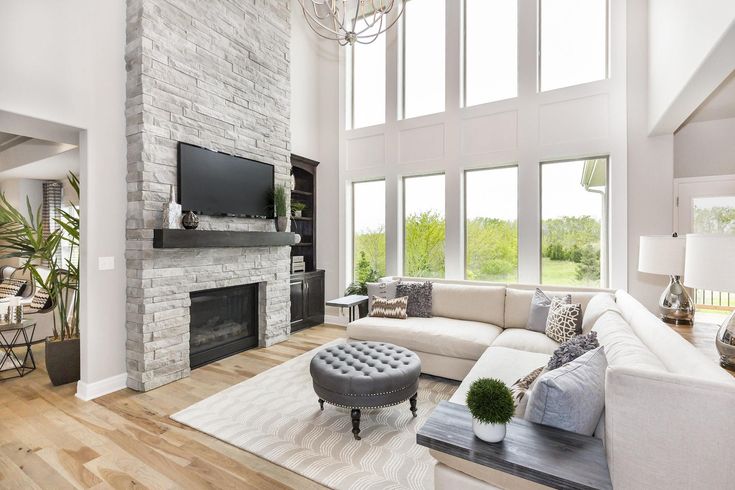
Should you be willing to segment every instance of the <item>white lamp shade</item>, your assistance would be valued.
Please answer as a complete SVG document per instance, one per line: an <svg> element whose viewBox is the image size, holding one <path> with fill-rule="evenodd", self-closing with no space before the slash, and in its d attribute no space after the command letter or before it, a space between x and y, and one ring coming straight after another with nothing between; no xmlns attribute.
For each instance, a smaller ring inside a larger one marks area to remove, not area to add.
<svg viewBox="0 0 735 490"><path fill-rule="evenodd" d="M735 235L722 235L688 234L686 238L686 250L685 285L694 288L726 292L735 292Z"/></svg>
<svg viewBox="0 0 735 490"><path fill-rule="evenodd" d="M676 276L681 276L684 272L686 240L684 237L674 237L667 235L657 235L653 236L640 236L639 261L638 271L646 273Z"/></svg>

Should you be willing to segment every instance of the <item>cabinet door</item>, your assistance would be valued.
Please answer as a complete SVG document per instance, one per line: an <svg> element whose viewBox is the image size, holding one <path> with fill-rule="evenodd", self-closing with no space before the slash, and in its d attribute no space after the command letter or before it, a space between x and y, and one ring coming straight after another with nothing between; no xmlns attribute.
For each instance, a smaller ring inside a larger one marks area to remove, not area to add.
<svg viewBox="0 0 735 490"><path fill-rule="evenodd" d="M291 315L291 321L292 331L300 324L304 322L305 304L305 282L301 279L300 279L290 281L290 295L291 305L290 309Z"/></svg>
<svg viewBox="0 0 735 490"><path fill-rule="evenodd" d="M324 277L323 273L310 275L305 279L307 287L306 304L306 311L305 315L309 321L316 324L323 323L324 317Z"/></svg>

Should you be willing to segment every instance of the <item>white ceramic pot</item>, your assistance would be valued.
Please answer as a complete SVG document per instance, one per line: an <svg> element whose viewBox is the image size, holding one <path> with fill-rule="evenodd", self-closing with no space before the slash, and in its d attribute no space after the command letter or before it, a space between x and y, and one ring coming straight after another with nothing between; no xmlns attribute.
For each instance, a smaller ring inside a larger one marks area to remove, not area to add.
<svg viewBox="0 0 735 490"><path fill-rule="evenodd" d="M506 424L500 424L484 423L473 418L473 430L475 435L480 439L486 442L495 443L502 441L506 434Z"/></svg>

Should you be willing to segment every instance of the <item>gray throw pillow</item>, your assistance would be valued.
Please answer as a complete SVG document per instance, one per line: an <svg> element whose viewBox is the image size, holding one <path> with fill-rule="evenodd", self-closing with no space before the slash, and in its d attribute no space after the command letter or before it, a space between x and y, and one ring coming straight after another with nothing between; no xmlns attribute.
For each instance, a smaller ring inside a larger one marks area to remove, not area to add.
<svg viewBox="0 0 735 490"><path fill-rule="evenodd" d="M369 311L372 311L373 305L373 298L376 297L386 299L392 299L396 298L397 285L401 282L398 279L393 281L383 281L374 283L366 282L367 290L367 294L369 297Z"/></svg>
<svg viewBox="0 0 735 490"><path fill-rule="evenodd" d="M536 288L531 304L526 329L542 333L545 333L548 314L552 299L552 297L559 297L567 304L571 303L571 295L567 294L562 296L554 296L550 297L538 288Z"/></svg>
<svg viewBox="0 0 735 490"><path fill-rule="evenodd" d="M432 317L432 283L428 281L421 283L417 282L401 283L397 285L396 297L401 297L408 296L407 316L411 317L423 317L425 318Z"/></svg>
<svg viewBox="0 0 735 490"><path fill-rule="evenodd" d="M599 347L599 342L597 338L597 332L589 332L588 334L576 336L562 343L553 353L547 365L548 370L556 369L579 357L589 351Z"/></svg>
<svg viewBox="0 0 735 490"><path fill-rule="evenodd" d="M531 392L525 414L525 420L589 436L593 435L604 408L605 375L607 363L603 347L598 347L561 367L541 374Z"/></svg>

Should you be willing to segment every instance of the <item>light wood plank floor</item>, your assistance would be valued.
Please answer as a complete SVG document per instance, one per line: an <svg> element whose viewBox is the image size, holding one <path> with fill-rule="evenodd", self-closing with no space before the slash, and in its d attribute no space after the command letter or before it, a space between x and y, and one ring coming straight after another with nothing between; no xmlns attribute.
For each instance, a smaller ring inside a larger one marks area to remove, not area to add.
<svg viewBox="0 0 735 490"><path fill-rule="evenodd" d="M169 415L207 397L334 339L345 336L344 327L321 325L294 334L289 340L271 347L250 350L193 371L191 377L146 393L140 393L126 389L89 402L83 402L74 397L75 384L52 388L44 369L42 349L34 348L40 368L23 378L0 382L0 488L24 489L29 488L176 488L311 489L323 487L288 470L171 420Z"/></svg>

